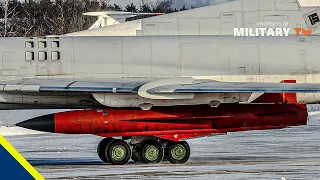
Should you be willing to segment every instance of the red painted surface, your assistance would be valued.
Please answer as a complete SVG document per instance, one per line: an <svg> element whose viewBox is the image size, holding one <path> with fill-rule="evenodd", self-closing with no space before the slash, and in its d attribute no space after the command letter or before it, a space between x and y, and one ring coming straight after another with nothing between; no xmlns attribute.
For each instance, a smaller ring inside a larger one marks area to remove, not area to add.
<svg viewBox="0 0 320 180"><path fill-rule="evenodd" d="M284 101L291 103L293 103L297 104L297 97L296 93L282 93L282 95L284 99ZM296 83L296 80L284 80L280 83Z"/></svg>
<svg viewBox="0 0 320 180"><path fill-rule="evenodd" d="M284 128L289 126L306 125L307 121L307 111L305 105L285 104L222 104L218 107L212 108L208 106L188 106L166 107L154 107L149 111L145 111L138 109L126 108L128 109L115 109L83 110L59 113L55 113L55 128L57 133L79 134L94 134L105 137L124 136L155 136L176 141L189 138L205 136L209 136L216 133L223 133L240 131L255 130Z"/></svg>
<svg viewBox="0 0 320 180"><path fill-rule="evenodd" d="M296 93L266 93L262 95L252 102L255 103L286 103L297 104L297 97ZM279 83L296 83L296 80L284 80Z"/></svg>

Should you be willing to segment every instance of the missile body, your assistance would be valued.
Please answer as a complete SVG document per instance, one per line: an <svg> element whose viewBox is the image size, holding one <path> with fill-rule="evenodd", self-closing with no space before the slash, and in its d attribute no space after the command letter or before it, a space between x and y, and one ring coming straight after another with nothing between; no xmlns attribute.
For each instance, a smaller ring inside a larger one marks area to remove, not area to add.
<svg viewBox="0 0 320 180"><path fill-rule="evenodd" d="M73 134L93 134L105 137L126 136L124 137L137 136L164 136L174 134L189 134L189 136L200 136L239 131L284 128L290 126L306 125L307 121L307 110L305 105L285 104L221 104L220 106L213 108L209 106L188 106L166 107L155 107L148 111L133 108L119 109L110 108L102 109L81 110L57 113L38 117L16 124L24 128L47 132Z"/></svg>

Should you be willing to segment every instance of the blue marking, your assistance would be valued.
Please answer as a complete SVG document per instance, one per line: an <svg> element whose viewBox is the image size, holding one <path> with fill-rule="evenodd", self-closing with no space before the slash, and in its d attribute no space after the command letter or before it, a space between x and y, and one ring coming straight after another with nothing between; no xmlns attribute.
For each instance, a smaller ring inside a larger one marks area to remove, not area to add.
<svg viewBox="0 0 320 180"><path fill-rule="evenodd" d="M0 179L3 180L34 180L34 179L26 169L13 157L11 155L3 146L0 146L0 155L1 159L0 168Z"/></svg>
<svg viewBox="0 0 320 180"><path fill-rule="evenodd" d="M46 92L44 91L55 92L111 92L111 93L113 92L113 88L105 88L89 87L40 87L40 92Z"/></svg>
<svg viewBox="0 0 320 180"><path fill-rule="evenodd" d="M227 92L232 93L245 92L249 93L253 92L257 92L274 93L301 93L320 92L320 89L282 89L278 90L268 89L177 89L173 92L180 93L198 93L196 92L203 93L215 93L213 92L220 93Z"/></svg>
<svg viewBox="0 0 320 180"><path fill-rule="evenodd" d="M116 91L116 93L132 93L133 91L133 89L131 88L117 88Z"/></svg>
<svg viewBox="0 0 320 180"><path fill-rule="evenodd" d="M99 87L40 87L39 91L42 92L98 92L113 93L113 88ZM117 88L116 91L116 93L132 93L132 89L130 88Z"/></svg>

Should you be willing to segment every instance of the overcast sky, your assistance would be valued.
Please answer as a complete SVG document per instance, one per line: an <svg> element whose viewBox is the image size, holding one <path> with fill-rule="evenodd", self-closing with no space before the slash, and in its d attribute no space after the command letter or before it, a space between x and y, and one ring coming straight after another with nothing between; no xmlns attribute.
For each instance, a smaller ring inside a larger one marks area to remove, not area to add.
<svg viewBox="0 0 320 180"><path fill-rule="evenodd" d="M177 8L180 8L184 5L182 4L186 4L187 7L190 7L192 5L196 7L197 7L219 3L224 2L229 0L174 0L174 4L173 6ZM132 2L138 5L140 4L138 3L142 1L140 0L113 0L109 1L112 3L116 3L122 6L124 6L131 3ZM151 2L155 2L158 0L148 0Z"/></svg>

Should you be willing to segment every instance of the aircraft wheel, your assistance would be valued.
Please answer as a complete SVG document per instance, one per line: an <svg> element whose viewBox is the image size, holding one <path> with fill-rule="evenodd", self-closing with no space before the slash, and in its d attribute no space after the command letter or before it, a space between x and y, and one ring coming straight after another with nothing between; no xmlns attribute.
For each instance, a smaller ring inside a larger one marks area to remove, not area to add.
<svg viewBox="0 0 320 180"><path fill-rule="evenodd" d="M141 160L139 153L139 145L133 145L132 152L132 154L131 159L135 162L140 162Z"/></svg>
<svg viewBox="0 0 320 180"><path fill-rule="evenodd" d="M118 140L114 140L108 144L107 149L107 158L110 163L114 165L122 165L127 164L131 157L132 152L130 147L126 141L120 140L116 139Z"/></svg>
<svg viewBox="0 0 320 180"><path fill-rule="evenodd" d="M187 142L184 141L180 142L176 142L178 143L172 142L168 144L166 149L167 151L167 159L170 163L175 164L182 164L188 161L188 160L190 156L190 147Z"/></svg>
<svg viewBox="0 0 320 180"><path fill-rule="evenodd" d="M114 140L113 138L105 138L101 140L98 145L97 150L98 155L101 160L105 163L109 163L108 158L107 160L106 152L107 146L110 142Z"/></svg>
<svg viewBox="0 0 320 180"><path fill-rule="evenodd" d="M153 164L161 162L164 156L164 150L162 146L158 141L153 140L149 140L141 144L140 149L139 147L141 161L144 163L149 164Z"/></svg>

